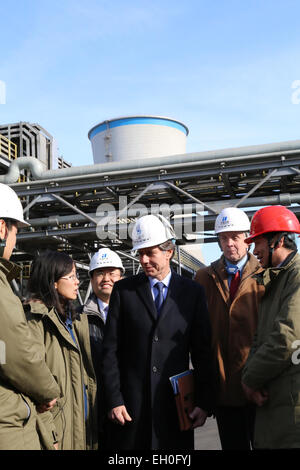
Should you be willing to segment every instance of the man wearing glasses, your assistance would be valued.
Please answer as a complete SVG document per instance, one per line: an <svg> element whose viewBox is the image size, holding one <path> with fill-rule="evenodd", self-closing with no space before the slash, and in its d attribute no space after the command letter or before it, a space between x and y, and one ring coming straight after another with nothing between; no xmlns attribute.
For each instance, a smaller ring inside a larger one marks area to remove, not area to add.
<svg viewBox="0 0 300 470"><path fill-rule="evenodd" d="M103 431L104 423L104 407L103 398L99 392L102 388L101 383L100 365L102 360L102 346L104 331L111 293L115 282L121 279L125 271L120 257L114 252L108 248L102 248L92 256L90 263L89 270L92 292L87 301L80 309L80 313L88 315L91 348L93 363L97 378L98 387L98 393L99 423L100 433L99 444L100 448L105 448L105 435Z"/></svg>

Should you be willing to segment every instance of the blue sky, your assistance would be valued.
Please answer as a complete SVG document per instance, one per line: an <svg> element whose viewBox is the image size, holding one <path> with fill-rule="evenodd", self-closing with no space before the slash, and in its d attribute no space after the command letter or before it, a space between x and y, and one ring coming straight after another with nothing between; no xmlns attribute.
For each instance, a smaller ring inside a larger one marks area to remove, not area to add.
<svg viewBox="0 0 300 470"><path fill-rule="evenodd" d="M190 131L187 141L187 152L300 139L300 104L293 104L292 97L300 99L292 84L300 78L300 5L299 1L241 0L188 1L150 0L105 1L99 0L18 0L17 4L2 2L1 40L0 79L6 86L6 104L0 104L0 124L24 121L37 122L50 132L58 142L60 154L74 165L93 163L91 147L87 134L91 127L104 120L121 116L143 114L168 116L184 122Z"/></svg>

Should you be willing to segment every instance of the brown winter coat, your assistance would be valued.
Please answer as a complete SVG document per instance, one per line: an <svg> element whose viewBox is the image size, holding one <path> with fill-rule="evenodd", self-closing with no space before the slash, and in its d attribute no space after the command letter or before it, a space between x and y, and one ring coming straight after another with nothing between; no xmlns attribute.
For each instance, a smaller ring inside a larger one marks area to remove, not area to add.
<svg viewBox="0 0 300 470"><path fill-rule="evenodd" d="M212 331L212 345L215 362L215 378L218 392L217 397L217 404L223 406L243 406L247 402L241 386L241 373L249 352L257 325L257 318L258 304L264 292L263 286L258 285L256 280L251 277L262 270L256 258L250 252L248 261L244 268L240 284L235 298L231 304L229 296L228 276L225 266L224 256L207 267L198 270L195 280L201 284L205 289L211 321Z"/></svg>

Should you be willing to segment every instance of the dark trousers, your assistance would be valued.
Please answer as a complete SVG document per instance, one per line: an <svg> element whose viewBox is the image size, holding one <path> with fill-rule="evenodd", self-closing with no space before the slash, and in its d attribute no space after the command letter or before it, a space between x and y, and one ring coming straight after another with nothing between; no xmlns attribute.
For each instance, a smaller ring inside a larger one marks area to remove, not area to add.
<svg viewBox="0 0 300 470"><path fill-rule="evenodd" d="M249 405L238 407L226 407L228 406L217 407L216 412L216 417L222 450L250 450L254 448L253 444L254 436L255 406L250 404Z"/></svg>

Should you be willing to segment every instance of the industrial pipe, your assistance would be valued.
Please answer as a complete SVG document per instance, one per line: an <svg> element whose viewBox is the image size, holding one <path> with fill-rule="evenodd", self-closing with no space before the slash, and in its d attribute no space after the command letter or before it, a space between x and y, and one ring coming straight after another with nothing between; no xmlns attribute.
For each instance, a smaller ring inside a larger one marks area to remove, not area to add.
<svg viewBox="0 0 300 470"><path fill-rule="evenodd" d="M125 162L115 162L100 164L88 165L52 170L45 170L40 161L31 157L20 157L12 162L9 168L8 173L4 175L0 175L0 182L10 184L16 183L20 175L20 169L30 169L33 179L47 183L57 179L64 180L69 179L74 181L76 178L83 179L84 177L101 176L142 172L175 168L185 168L188 166L201 166L206 164L228 162L268 158L278 156L287 156L300 153L300 140L279 143L259 145L194 153L140 160L129 160ZM22 186L21 182L18 186Z"/></svg>

